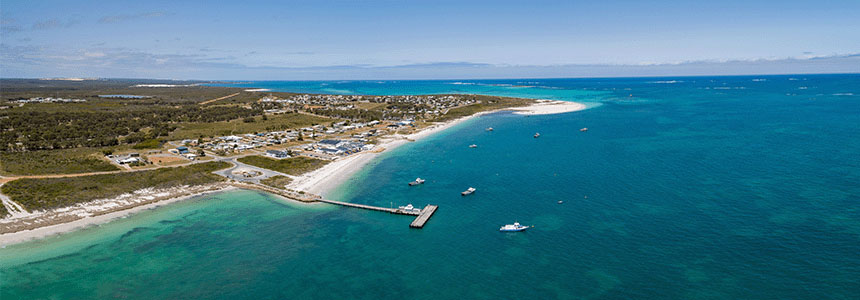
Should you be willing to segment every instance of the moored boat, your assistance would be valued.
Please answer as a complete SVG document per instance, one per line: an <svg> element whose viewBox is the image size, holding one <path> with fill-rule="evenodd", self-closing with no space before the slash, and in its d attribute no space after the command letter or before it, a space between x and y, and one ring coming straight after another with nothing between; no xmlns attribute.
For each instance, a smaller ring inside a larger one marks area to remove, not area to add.
<svg viewBox="0 0 860 300"><path fill-rule="evenodd" d="M477 145L476 144L473 144L469 145L469 148L477 148Z"/></svg>
<svg viewBox="0 0 860 300"><path fill-rule="evenodd" d="M494 130L493 127L489 127L485 130L488 131L493 131Z"/></svg>
<svg viewBox="0 0 860 300"><path fill-rule="evenodd" d="M476 191L476 189L472 187L470 187L465 191L461 192L461 195L464 196L472 194Z"/></svg>
<svg viewBox="0 0 860 300"><path fill-rule="evenodd" d="M524 226L517 222L513 223L515 224L508 224L501 227L500 226L500 231L505 232L512 232L523 231L534 226Z"/></svg>
<svg viewBox="0 0 860 300"><path fill-rule="evenodd" d="M588 128L587 127L585 128L580 129L580 132L584 132L588 131Z"/></svg>
<svg viewBox="0 0 860 300"><path fill-rule="evenodd" d="M540 137L540 133L535 133L534 138L536 138Z"/></svg>
<svg viewBox="0 0 860 300"><path fill-rule="evenodd" d="M406 212L415 213L420 213L422 209L414 207L412 204L409 204L405 206L399 206L399 209Z"/></svg>
<svg viewBox="0 0 860 300"><path fill-rule="evenodd" d="M425 180L420 178L415 178L417 179L409 183L409 186L413 186L422 184L426 181Z"/></svg>

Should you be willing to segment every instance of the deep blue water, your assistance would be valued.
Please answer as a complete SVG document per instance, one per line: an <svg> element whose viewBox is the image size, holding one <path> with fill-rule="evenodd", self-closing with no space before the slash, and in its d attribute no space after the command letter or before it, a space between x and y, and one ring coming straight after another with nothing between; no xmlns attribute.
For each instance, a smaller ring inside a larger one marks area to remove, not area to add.
<svg viewBox="0 0 860 300"><path fill-rule="evenodd" d="M503 112L479 117L432 137L396 149L371 164L334 193L337 199L378 205L437 204L440 208L424 229L408 229L409 217L346 208L306 207L283 204L268 195L245 191L209 196L152 211L92 229L0 250L1 298L201 298L398 299L857 299L860 285L860 75L799 75L787 76L459 81L382 82L260 82L243 86L298 92L381 94L474 93L581 101L599 104L581 112L525 117ZM525 233L499 233L498 226L516 221L536 227ZM423 186L409 187L405 183L419 176L428 180ZM464 198L458 193L472 185L479 191Z"/></svg>

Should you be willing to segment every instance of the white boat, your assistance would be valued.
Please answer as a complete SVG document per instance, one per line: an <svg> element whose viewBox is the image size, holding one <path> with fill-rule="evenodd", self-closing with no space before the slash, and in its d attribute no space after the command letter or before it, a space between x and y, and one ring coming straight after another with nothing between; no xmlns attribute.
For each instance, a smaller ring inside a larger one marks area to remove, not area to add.
<svg viewBox="0 0 860 300"><path fill-rule="evenodd" d="M492 131L495 130L491 127L489 127L485 130L488 131Z"/></svg>
<svg viewBox="0 0 860 300"><path fill-rule="evenodd" d="M515 224L508 224L501 227L500 226L500 231L505 232L512 232L523 231L534 226L524 226L517 222L513 223Z"/></svg>
<svg viewBox="0 0 860 300"><path fill-rule="evenodd" d="M406 205L408 206L399 206L399 209L406 212L420 213L421 211L421 209L415 207L411 204Z"/></svg>
<svg viewBox="0 0 860 300"><path fill-rule="evenodd" d="M462 192L461 193L462 196L470 195L476 191L476 189L472 187L469 187L466 191Z"/></svg>
<svg viewBox="0 0 860 300"><path fill-rule="evenodd" d="M477 148L477 145L476 144L473 144L469 145L469 148Z"/></svg>
<svg viewBox="0 0 860 300"><path fill-rule="evenodd" d="M584 128L580 129L580 132L585 132L589 129L587 128Z"/></svg>
<svg viewBox="0 0 860 300"><path fill-rule="evenodd" d="M540 134L539 133L535 133L534 138L536 138L540 137Z"/></svg>
<svg viewBox="0 0 860 300"><path fill-rule="evenodd" d="M417 179L409 183L409 186L413 186L422 184L426 181L425 180L420 178L415 178Z"/></svg>

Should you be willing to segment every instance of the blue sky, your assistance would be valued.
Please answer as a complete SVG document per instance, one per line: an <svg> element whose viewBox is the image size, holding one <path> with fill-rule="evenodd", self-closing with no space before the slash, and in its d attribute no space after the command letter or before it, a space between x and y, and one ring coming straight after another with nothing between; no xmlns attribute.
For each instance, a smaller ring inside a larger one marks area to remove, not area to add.
<svg viewBox="0 0 860 300"><path fill-rule="evenodd" d="M659 1L247 1L215 2L194 1L1 1L2 35L0 42L0 77L119 77L197 79L388 79L554 77L860 72L860 1Z"/></svg>

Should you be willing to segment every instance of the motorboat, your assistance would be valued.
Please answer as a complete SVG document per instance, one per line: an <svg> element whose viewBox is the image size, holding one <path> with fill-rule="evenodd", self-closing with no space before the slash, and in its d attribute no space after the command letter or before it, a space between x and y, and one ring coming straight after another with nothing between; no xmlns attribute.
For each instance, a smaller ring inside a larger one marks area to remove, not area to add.
<svg viewBox="0 0 860 300"><path fill-rule="evenodd" d="M534 227L532 226L524 226L517 222L513 223L515 224L508 224L501 227L500 226L500 231L503 232L514 232L523 231L529 228Z"/></svg>
<svg viewBox="0 0 860 300"><path fill-rule="evenodd" d="M472 194L476 191L476 189L472 187L470 187L465 191L461 192L462 197L463 196L466 196Z"/></svg>

